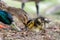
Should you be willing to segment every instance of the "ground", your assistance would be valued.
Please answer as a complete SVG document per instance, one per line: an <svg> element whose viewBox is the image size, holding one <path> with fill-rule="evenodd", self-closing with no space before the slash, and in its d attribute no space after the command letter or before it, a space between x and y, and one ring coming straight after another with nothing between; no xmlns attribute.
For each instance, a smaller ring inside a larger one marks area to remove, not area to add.
<svg viewBox="0 0 60 40"><path fill-rule="evenodd" d="M4 29L0 29L0 40L60 40L60 23L56 22L52 22L46 29L45 27L45 32L43 31L37 32L27 31L23 31L23 30L20 32L14 31L16 30Z"/></svg>

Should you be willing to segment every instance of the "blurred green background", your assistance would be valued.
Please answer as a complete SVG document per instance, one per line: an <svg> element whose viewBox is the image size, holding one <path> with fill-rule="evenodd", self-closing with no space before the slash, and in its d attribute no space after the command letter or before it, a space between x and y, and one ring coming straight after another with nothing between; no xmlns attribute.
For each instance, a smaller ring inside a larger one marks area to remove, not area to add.
<svg viewBox="0 0 60 40"><path fill-rule="evenodd" d="M54 10L54 13L51 13L47 14L47 11L49 11L49 9L53 9L51 8L56 6L54 5L59 5L60 4L60 0L44 0L44 1L39 3L39 9L40 15L47 16L45 17L52 18L54 22L54 19L56 21L60 21L60 12L55 12ZM35 3L33 2L27 2L24 9L30 16L34 17L34 14L36 17L36 12ZM10 6L18 8L21 8L21 2L19 2L11 0L2 0L5 2ZM59 9L58 11L60 11Z"/></svg>

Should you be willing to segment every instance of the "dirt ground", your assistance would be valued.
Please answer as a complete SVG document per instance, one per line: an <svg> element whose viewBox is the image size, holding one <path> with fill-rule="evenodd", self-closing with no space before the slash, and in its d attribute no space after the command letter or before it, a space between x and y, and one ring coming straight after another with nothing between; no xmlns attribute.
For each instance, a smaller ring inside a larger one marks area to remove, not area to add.
<svg viewBox="0 0 60 40"><path fill-rule="evenodd" d="M9 30L4 29L0 29L0 40L60 40L60 23L55 22L55 23L50 24L49 27L46 28L44 33L43 31L38 32L26 31L24 31L18 32L14 30L11 30L7 29Z"/></svg>

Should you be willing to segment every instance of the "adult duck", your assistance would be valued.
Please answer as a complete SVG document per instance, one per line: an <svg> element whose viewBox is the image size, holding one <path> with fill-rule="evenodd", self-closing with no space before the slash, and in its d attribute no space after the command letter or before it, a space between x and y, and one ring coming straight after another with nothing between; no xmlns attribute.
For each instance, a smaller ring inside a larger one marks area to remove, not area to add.
<svg viewBox="0 0 60 40"><path fill-rule="evenodd" d="M13 18L11 14L10 13L3 10L0 10L0 22L5 23L3 24L9 25L14 29L18 31L20 31L20 29L18 28L13 20ZM4 27L3 25L2 29Z"/></svg>
<svg viewBox="0 0 60 40"><path fill-rule="evenodd" d="M33 2L31 1L35 2L36 7L37 15L39 15L39 7L38 3L42 1L45 1L43 0L16 0L14 1L18 1L22 2L22 4L21 8L23 9L25 5L26 2Z"/></svg>

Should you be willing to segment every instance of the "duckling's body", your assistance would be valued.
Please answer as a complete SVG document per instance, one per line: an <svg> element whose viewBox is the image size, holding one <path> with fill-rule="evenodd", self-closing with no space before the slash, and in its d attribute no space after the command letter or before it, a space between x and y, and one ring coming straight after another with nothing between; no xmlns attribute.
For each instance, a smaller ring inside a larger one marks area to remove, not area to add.
<svg viewBox="0 0 60 40"><path fill-rule="evenodd" d="M26 29L27 28L30 30L38 32L38 31L42 29L43 24L41 23L36 22L39 20L33 19L33 20L29 20L26 25Z"/></svg>

